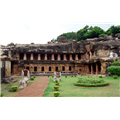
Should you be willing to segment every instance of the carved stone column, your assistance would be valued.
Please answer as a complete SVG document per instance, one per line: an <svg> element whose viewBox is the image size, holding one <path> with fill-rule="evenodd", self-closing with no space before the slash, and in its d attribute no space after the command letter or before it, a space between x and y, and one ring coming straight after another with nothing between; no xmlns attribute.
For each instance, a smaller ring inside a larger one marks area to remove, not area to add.
<svg viewBox="0 0 120 120"><path fill-rule="evenodd" d="M38 54L38 60L41 60L40 54Z"/></svg>
<svg viewBox="0 0 120 120"><path fill-rule="evenodd" d="M45 54L45 60L47 60L47 54Z"/></svg>
<svg viewBox="0 0 120 120"><path fill-rule="evenodd" d="M70 54L70 60L74 60L72 58L72 54Z"/></svg>
<svg viewBox="0 0 120 120"><path fill-rule="evenodd" d="M60 60L60 54L58 54L58 56L57 60Z"/></svg>
<svg viewBox="0 0 120 120"><path fill-rule="evenodd" d="M66 58L66 54L64 54L64 60L68 60Z"/></svg>
<svg viewBox="0 0 120 120"><path fill-rule="evenodd" d="M78 54L75 55L75 60L78 60Z"/></svg>
<svg viewBox="0 0 120 120"><path fill-rule="evenodd" d="M52 54L52 60L54 60L54 54Z"/></svg>
<svg viewBox="0 0 120 120"><path fill-rule="evenodd" d="M31 53L31 56L30 60L33 60L33 53Z"/></svg>
<svg viewBox="0 0 120 120"><path fill-rule="evenodd" d="M26 53L24 53L24 58L22 59L26 60Z"/></svg>
<svg viewBox="0 0 120 120"><path fill-rule="evenodd" d="M92 56L91 50L90 53L90 60Z"/></svg>

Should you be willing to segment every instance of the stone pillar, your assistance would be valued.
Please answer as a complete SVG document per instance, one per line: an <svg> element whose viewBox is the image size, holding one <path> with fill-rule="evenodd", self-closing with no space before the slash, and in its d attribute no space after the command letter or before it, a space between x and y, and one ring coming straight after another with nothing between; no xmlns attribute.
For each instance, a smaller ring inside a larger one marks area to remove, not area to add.
<svg viewBox="0 0 120 120"><path fill-rule="evenodd" d="M24 58L22 59L26 60L26 53L24 53Z"/></svg>
<svg viewBox="0 0 120 120"><path fill-rule="evenodd" d="M47 54L45 54L45 60L47 60Z"/></svg>
<svg viewBox="0 0 120 120"><path fill-rule="evenodd" d="M75 60L78 60L78 54L75 55Z"/></svg>
<svg viewBox="0 0 120 120"><path fill-rule="evenodd" d="M41 60L40 54L38 54L38 60Z"/></svg>
<svg viewBox="0 0 120 120"><path fill-rule="evenodd" d="M74 60L72 58L72 54L70 54L70 60Z"/></svg>
<svg viewBox="0 0 120 120"><path fill-rule="evenodd" d="M52 60L54 60L54 54L52 54Z"/></svg>
<svg viewBox="0 0 120 120"><path fill-rule="evenodd" d="M92 63L91 66L91 74L94 74L93 65Z"/></svg>
<svg viewBox="0 0 120 120"><path fill-rule="evenodd" d="M33 60L33 53L31 53L31 56L30 60Z"/></svg>
<svg viewBox="0 0 120 120"><path fill-rule="evenodd" d="M66 54L64 54L64 60L68 60L66 58Z"/></svg>
<svg viewBox="0 0 120 120"><path fill-rule="evenodd" d="M92 56L91 50L90 53L90 60Z"/></svg>
<svg viewBox="0 0 120 120"><path fill-rule="evenodd" d="M60 60L60 54L58 54L58 56L57 60Z"/></svg>
<svg viewBox="0 0 120 120"><path fill-rule="evenodd" d="M99 74L98 63L96 63L96 74Z"/></svg>

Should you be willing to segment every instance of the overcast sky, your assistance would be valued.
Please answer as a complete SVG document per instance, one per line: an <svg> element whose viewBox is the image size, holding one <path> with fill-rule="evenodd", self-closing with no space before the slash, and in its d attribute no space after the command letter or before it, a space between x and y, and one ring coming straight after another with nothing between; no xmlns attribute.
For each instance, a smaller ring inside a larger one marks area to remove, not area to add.
<svg viewBox="0 0 120 120"><path fill-rule="evenodd" d="M98 26L105 30L105 31L110 27L113 25L115 26L120 25L120 22L0 22L0 45L6 45L12 42L15 44L17 43L20 44L31 44L29 43L34 42L35 44L39 43L40 44L47 44L47 42L52 40L53 38L57 38L60 34L68 32L76 32L81 29L87 25L92 26Z"/></svg>

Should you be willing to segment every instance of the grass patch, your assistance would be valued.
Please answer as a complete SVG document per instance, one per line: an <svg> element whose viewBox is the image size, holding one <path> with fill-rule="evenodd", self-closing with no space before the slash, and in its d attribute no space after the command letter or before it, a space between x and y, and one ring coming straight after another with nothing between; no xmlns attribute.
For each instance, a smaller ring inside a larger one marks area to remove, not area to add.
<svg viewBox="0 0 120 120"><path fill-rule="evenodd" d="M2 97L12 97L21 91L23 89L19 89L18 87L18 90L14 92L10 92L9 90L10 90L12 86L18 86L19 88L19 81L23 78L19 78L18 77L17 82L8 84L2 83L1 86L1 92L5 95ZM30 86L33 82L38 81L39 81L39 77L37 77L33 79L35 80L33 81L29 80L28 86L29 84Z"/></svg>
<svg viewBox="0 0 120 120"><path fill-rule="evenodd" d="M112 85L111 86L101 87L83 87L73 86L73 84L77 82L79 76L75 77L68 76L66 79L64 75L62 78L61 76L60 87L60 91L59 89L60 95L60 97L120 97L120 77L119 77L116 79L113 78L113 76L105 76L104 79L106 82L110 82L108 83ZM52 77L49 77L50 81L47 87L45 92L44 93L43 97L54 97L54 94L53 96L55 82L54 82Z"/></svg>

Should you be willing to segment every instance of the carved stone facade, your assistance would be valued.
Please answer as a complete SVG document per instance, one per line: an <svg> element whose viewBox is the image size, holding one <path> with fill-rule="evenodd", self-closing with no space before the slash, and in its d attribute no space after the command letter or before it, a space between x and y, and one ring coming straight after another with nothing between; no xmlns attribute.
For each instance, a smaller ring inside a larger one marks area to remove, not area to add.
<svg viewBox="0 0 120 120"><path fill-rule="evenodd" d="M108 36L103 37L91 39L89 39L82 41L76 42L78 41L74 40L67 42L65 37L63 37L59 38L59 43L43 44L18 44L14 45L13 43L6 46L1 46L2 52L1 56L2 64L6 64L5 65L1 65L2 69L2 73L6 74L2 76L19 75L21 75L21 71L24 69L28 69L30 72L35 73L53 73L56 71L71 73L89 74L107 74L107 67L111 65L112 62L118 59L119 59L120 53L120 39L116 40ZM113 58L109 57L111 52L117 53L117 57L113 57Z"/></svg>

